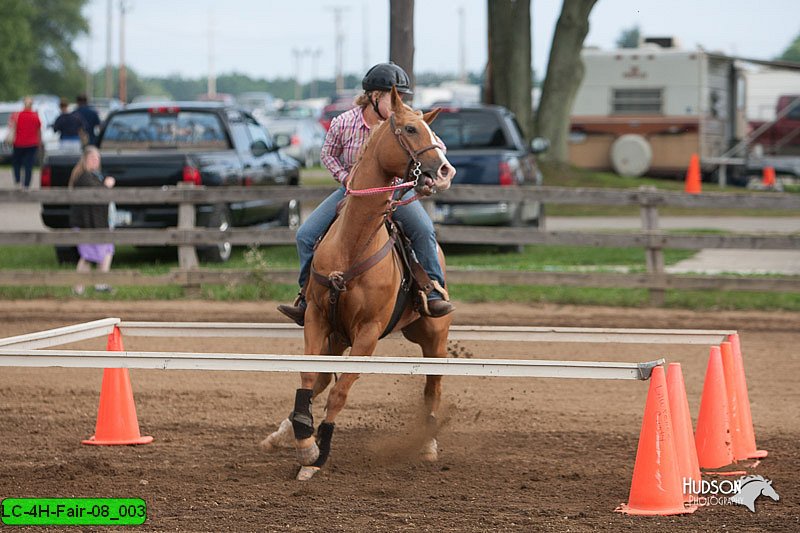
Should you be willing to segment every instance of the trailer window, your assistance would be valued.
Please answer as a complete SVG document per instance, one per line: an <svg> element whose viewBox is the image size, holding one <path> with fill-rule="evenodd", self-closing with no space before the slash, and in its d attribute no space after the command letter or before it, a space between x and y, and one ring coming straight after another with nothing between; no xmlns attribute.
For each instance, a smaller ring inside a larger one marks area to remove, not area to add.
<svg viewBox="0 0 800 533"><path fill-rule="evenodd" d="M613 89L613 114L662 114L662 89Z"/></svg>

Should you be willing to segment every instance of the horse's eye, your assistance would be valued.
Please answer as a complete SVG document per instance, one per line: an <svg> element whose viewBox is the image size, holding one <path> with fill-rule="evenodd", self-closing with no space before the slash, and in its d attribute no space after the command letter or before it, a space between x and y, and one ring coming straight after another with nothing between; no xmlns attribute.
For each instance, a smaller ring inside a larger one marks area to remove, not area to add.
<svg viewBox="0 0 800 533"><path fill-rule="evenodd" d="M406 132L410 134L416 134L417 132L417 131L415 127L411 125L406 125L405 128Z"/></svg>

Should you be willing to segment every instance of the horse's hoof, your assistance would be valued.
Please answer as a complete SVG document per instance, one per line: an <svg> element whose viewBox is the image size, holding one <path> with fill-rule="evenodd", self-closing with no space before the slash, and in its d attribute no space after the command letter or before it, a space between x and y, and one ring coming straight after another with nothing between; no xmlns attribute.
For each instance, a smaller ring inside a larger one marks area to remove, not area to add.
<svg viewBox="0 0 800 533"><path fill-rule="evenodd" d="M259 446L264 450L268 452L272 452L282 448L290 448L294 447L294 433L291 421L284 419L277 430L260 442Z"/></svg>
<svg viewBox="0 0 800 533"><path fill-rule="evenodd" d="M311 465L316 462L319 457L320 451L318 445L314 441L312 445L304 448L296 448L296 455L297 459L301 466L307 466Z"/></svg>
<svg viewBox="0 0 800 533"><path fill-rule="evenodd" d="M428 462L436 462L438 459L438 443L436 439L432 439L426 443L421 451L421 460Z"/></svg>
<svg viewBox="0 0 800 533"><path fill-rule="evenodd" d="M320 469L319 467L309 466L302 466L299 471L296 478L299 481L307 481L311 479Z"/></svg>

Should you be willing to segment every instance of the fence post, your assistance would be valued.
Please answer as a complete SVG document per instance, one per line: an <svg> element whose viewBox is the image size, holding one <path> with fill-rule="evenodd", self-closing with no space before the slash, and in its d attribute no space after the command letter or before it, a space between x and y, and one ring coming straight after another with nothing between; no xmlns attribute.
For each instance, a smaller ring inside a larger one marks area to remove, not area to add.
<svg viewBox="0 0 800 533"><path fill-rule="evenodd" d="M662 281L665 272L663 250L659 247L653 247L652 243L648 243L646 250L646 265L648 274L659 278L659 286L655 287L651 286L649 290L650 300L650 304L654 306L663 306L665 302L665 290ZM657 207L652 204L646 195L642 195L640 210L643 232L649 236L659 233L659 219ZM641 187L640 191L656 190L652 187Z"/></svg>
<svg viewBox="0 0 800 533"><path fill-rule="evenodd" d="M179 269L185 271L197 269L199 265L195 247L191 245L181 244L178 248L178 253ZM195 205L191 203L181 202L178 208L178 229L194 229L196 220ZM194 189L194 183L179 182L176 186L180 189Z"/></svg>

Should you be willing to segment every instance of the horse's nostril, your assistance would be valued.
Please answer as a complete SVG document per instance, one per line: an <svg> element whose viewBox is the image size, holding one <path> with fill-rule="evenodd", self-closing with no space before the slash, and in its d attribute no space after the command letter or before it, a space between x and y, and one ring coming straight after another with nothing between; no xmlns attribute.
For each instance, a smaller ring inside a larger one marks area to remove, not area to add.
<svg viewBox="0 0 800 533"><path fill-rule="evenodd" d="M439 178L443 179L450 178L454 175L455 171L450 165L444 164L440 168L437 174Z"/></svg>

